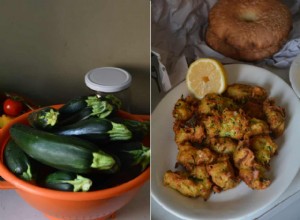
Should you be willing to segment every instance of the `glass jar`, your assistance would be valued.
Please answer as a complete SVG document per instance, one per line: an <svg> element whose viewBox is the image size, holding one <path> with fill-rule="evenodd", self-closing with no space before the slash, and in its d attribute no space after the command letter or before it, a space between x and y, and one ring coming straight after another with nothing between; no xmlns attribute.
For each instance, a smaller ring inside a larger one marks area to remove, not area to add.
<svg viewBox="0 0 300 220"><path fill-rule="evenodd" d="M122 104L121 109L130 112L130 100L131 96L130 91L130 87L132 79L131 75L126 71L120 68L112 67L102 67L90 70L85 76L85 82L86 86L93 90L97 94L101 96L105 96L111 94L117 97L121 100Z"/></svg>

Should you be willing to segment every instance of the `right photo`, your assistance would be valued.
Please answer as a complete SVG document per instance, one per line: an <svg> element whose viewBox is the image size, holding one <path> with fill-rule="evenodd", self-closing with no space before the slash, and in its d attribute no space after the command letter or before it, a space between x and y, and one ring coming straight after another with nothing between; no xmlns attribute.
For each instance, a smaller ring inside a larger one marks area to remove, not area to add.
<svg viewBox="0 0 300 220"><path fill-rule="evenodd" d="M263 220L300 219L300 149L298 145L300 141L300 101L300 0L271 0L151 0L151 220L159 220L254 219Z"/></svg>

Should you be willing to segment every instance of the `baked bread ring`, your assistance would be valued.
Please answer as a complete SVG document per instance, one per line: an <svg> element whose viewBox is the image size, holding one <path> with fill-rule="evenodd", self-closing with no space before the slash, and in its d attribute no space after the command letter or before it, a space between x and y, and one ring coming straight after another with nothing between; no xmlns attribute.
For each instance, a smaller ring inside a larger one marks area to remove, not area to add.
<svg viewBox="0 0 300 220"><path fill-rule="evenodd" d="M228 57L239 60L248 61L257 61L262 60L270 56L279 51L286 41L292 28L292 17L288 7L278 0L219 0L212 8L209 13L208 27L206 33L206 43L213 49Z"/></svg>

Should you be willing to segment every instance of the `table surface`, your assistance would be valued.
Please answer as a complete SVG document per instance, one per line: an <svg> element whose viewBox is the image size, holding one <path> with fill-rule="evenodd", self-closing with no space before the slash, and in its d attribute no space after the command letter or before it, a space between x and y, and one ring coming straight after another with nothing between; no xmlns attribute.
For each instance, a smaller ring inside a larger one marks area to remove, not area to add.
<svg viewBox="0 0 300 220"><path fill-rule="evenodd" d="M280 196L278 200L271 204L260 212L248 217L247 220L257 219L260 220L280 220L284 219L293 220L299 220L300 218L300 173L299 171L295 178L287 190ZM180 220L182 219L173 215L164 209L151 197L151 220ZM267 69L282 78L286 82L290 85L289 76L289 69L280 69L267 66L262 67ZM152 96L152 103L158 104L163 95L156 92L158 94L156 99ZM155 106L152 106L152 110L153 110Z"/></svg>
<svg viewBox="0 0 300 220"><path fill-rule="evenodd" d="M0 190L0 219L3 220L47 220L47 218L39 211L35 209L28 204L13 190ZM150 181L147 181L142 187L136 196L132 201L118 211L117 211L116 215L115 220L131 220L135 219L142 220L150 220L150 197L149 199L150 192Z"/></svg>

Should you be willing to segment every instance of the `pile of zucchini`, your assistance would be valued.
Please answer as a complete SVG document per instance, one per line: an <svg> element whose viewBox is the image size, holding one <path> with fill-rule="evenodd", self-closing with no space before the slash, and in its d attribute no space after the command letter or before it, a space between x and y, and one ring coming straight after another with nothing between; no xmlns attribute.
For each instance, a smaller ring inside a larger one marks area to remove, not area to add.
<svg viewBox="0 0 300 220"><path fill-rule="evenodd" d="M41 186L53 189L65 191L88 191L101 189L114 186L135 177L148 167L150 162L150 151L149 147L143 145L142 141L149 134L150 128L149 121L139 121L120 118L117 113L120 109L121 103L119 99L112 95L103 97L99 97L94 95L75 98L71 100L58 109L47 107L34 111L28 115L28 124L17 123L11 126L10 131L10 138L5 148L4 153L5 164L11 172L24 180L29 181Z"/></svg>

